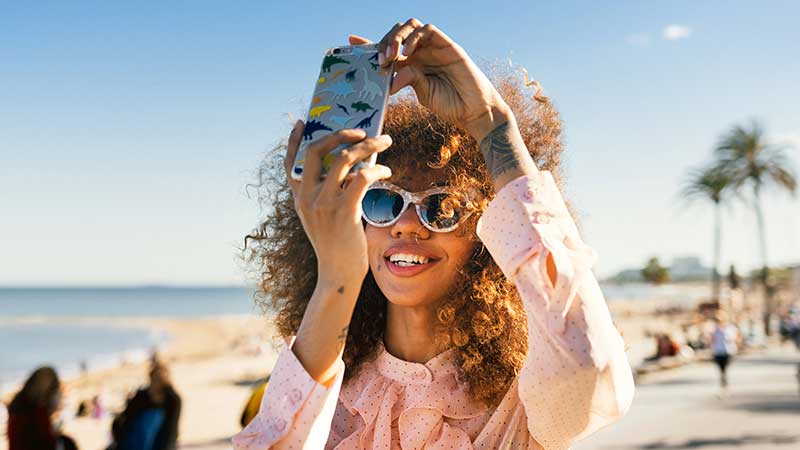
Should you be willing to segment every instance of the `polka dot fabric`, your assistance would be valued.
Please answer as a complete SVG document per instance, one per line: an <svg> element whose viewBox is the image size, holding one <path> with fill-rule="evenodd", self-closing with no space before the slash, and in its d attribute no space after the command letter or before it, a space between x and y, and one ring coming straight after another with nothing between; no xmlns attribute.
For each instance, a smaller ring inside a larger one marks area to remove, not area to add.
<svg viewBox="0 0 800 450"><path fill-rule="evenodd" d="M376 449L387 450L438 449L532 449L563 450L625 414L632 401L634 388L631 370L624 352L624 344L611 319L602 294L590 269L596 255L582 241L549 171L513 180L500 191L478 223L478 234L505 274L516 284L526 309L529 337L529 351L523 367L499 405L493 411L469 399L465 384L458 379L454 349L447 350L424 364L404 361L391 355L381 345L377 360L365 363L358 375L343 385L344 363L339 359L337 376L329 389L310 378L291 350L291 338L279 356L257 418L233 440L235 449ZM547 276L546 263L550 257L558 270L554 285Z"/></svg>

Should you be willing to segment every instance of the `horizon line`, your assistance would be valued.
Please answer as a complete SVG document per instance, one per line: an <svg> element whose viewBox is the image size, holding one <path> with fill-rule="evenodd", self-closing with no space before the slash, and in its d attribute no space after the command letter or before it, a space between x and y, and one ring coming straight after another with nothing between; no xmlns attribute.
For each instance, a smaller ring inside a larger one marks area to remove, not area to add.
<svg viewBox="0 0 800 450"><path fill-rule="evenodd" d="M5 289L11 290L12 289L212 289L235 288L251 288L255 285L230 283L228 284L202 284L180 283L123 283L115 284L91 283L71 284L67 283L11 284L6 284L0 283L0 290Z"/></svg>

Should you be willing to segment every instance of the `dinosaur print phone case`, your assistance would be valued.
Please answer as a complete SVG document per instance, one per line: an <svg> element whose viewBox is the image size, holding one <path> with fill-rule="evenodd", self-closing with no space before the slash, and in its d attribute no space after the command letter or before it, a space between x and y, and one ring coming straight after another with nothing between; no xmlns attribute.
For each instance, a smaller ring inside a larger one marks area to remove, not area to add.
<svg viewBox="0 0 800 450"><path fill-rule="evenodd" d="M394 64L387 68L380 68L378 61L378 52L377 44L366 44L331 48L326 51L314 91L306 121L302 140L296 156L291 176L297 180L301 180L308 145L326 135L345 128L363 128L370 137L378 136L382 131L384 115L389 96L389 91L394 71ZM335 157L346 145L342 145L325 155L322 161L322 176L324 177ZM368 160L362 161L353 166L351 174L361 168L375 166L377 154L373 154Z"/></svg>

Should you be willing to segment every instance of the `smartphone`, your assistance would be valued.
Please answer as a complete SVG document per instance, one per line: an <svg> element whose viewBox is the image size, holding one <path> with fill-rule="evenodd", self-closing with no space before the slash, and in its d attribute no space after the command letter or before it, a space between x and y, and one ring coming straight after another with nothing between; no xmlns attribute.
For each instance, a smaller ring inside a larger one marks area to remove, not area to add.
<svg viewBox="0 0 800 450"><path fill-rule="evenodd" d="M395 65L384 68L379 66L378 59L379 50L376 44L365 44L330 48L325 52L313 93L305 124L302 140L297 152L291 175L296 181L301 179L308 146L326 135L345 128L364 128L368 137L375 137L381 134ZM337 154L349 144L338 147L325 155L322 161L321 175L324 177ZM373 154L370 158L354 165L351 174L362 168L375 166L378 154Z"/></svg>

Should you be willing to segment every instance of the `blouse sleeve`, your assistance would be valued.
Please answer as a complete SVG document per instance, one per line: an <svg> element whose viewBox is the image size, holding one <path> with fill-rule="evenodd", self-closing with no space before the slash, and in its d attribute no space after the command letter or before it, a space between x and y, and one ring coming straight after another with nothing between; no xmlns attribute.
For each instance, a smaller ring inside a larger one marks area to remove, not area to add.
<svg viewBox="0 0 800 450"><path fill-rule="evenodd" d="M344 374L345 366L341 358L336 361L336 375L329 388L321 384L311 377L296 357L291 348L295 337L286 338L286 345L281 350L262 399L258 414L245 428L231 439L235 450L257 450L295 448L323 448L329 435L332 421Z"/></svg>
<svg viewBox="0 0 800 450"><path fill-rule="evenodd" d="M477 225L477 233L507 278L513 281L519 292L526 312L528 333L528 353L518 377L519 397L527 415L528 429L535 440L547 450L562 450L624 415L632 403L634 391L633 375L624 351L624 343L613 323L602 293L591 270L596 255L581 239L550 172L541 171L532 175L519 177L502 188L491 202ZM557 272L554 286L547 272L547 259L551 257Z"/></svg>

